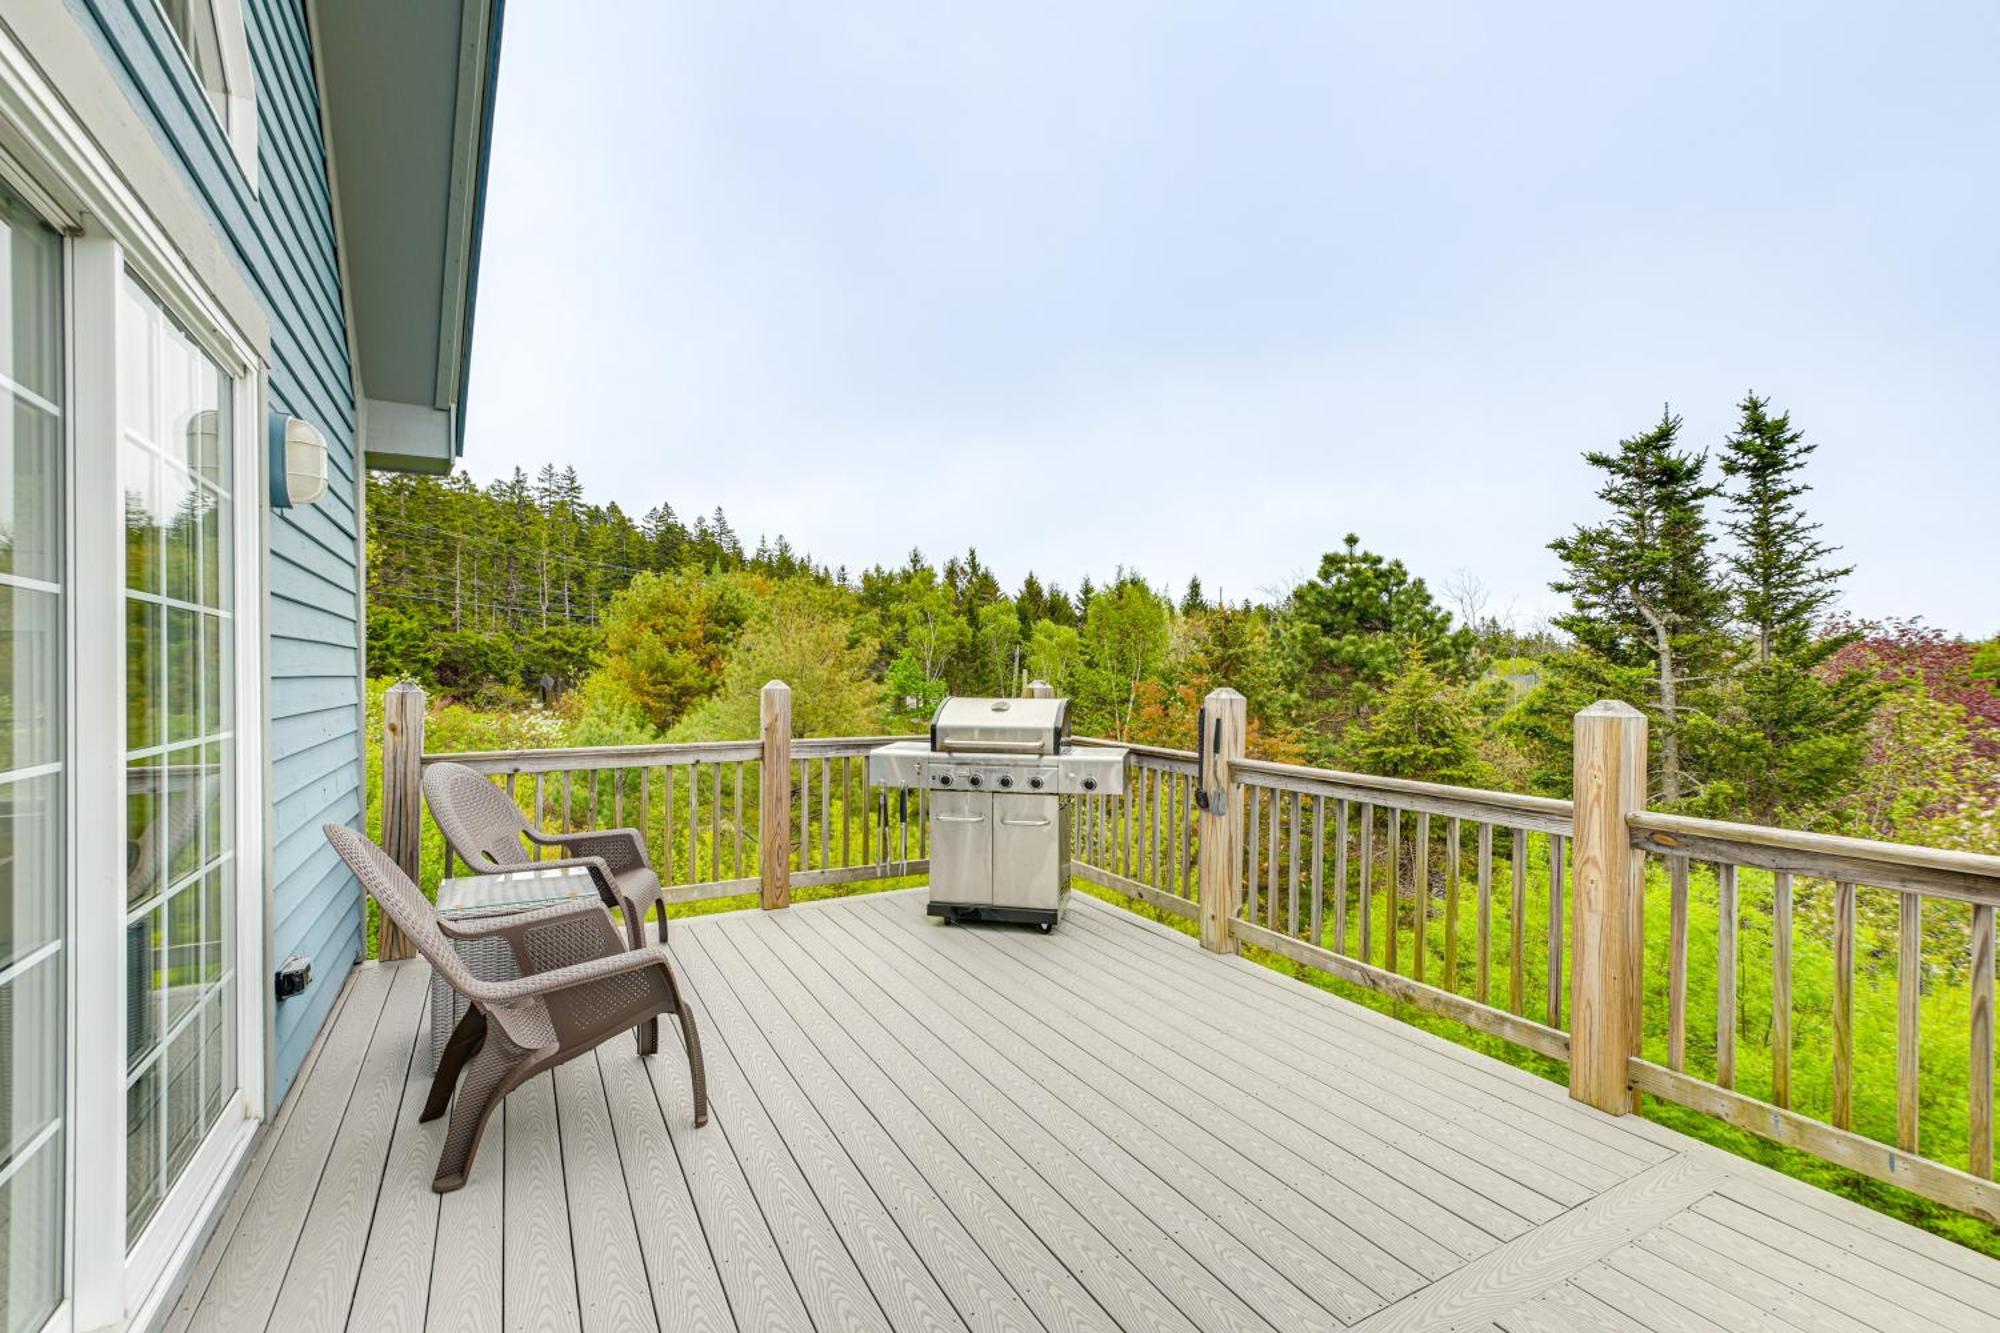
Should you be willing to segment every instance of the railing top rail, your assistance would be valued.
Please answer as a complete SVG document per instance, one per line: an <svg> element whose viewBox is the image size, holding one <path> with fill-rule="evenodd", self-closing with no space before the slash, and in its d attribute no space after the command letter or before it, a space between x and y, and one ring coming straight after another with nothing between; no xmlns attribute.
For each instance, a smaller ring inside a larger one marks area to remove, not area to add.
<svg viewBox="0 0 2000 1333"><path fill-rule="evenodd" d="M1643 811L1627 817L1633 845L1651 852L1779 870L1897 890L2000 905L2000 856Z"/></svg>
<svg viewBox="0 0 2000 1333"><path fill-rule="evenodd" d="M892 743L924 739L921 735L913 733L871 736L841 736L793 737L790 750L795 758L803 754L821 755L828 751L860 753Z"/></svg>
<svg viewBox="0 0 2000 1333"><path fill-rule="evenodd" d="M643 767L651 765L760 758L762 750L759 740L663 744L424 753L419 761L426 767L439 763L458 763L484 771L548 771Z"/></svg>
<svg viewBox="0 0 2000 1333"><path fill-rule="evenodd" d="M1388 798L1381 803L1395 805L1399 797L1410 808L1421 809L1427 806L1448 812L1463 811L1490 822L1567 833L1573 818L1573 803L1568 800L1318 768L1245 758L1231 763L1232 774L1272 780L1267 785L1296 784L1306 788L1323 787L1339 793Z"/></svg>

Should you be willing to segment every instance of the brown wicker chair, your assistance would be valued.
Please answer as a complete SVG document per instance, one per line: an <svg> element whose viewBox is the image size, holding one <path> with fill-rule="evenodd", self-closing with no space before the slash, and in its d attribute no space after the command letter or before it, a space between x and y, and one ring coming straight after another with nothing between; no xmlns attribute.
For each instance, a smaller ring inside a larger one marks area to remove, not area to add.
<svg viewBox="0 0 2000 1333"><path fill-rule="evenodd" d="M425 798L452 852L477 874L528 868L588 867L607 906L621 909L632 948L645 945L644 921L648 911L657 911L660 939L664 941L667 927L660 881L652 868L641 833L630 828L547 834L532 825L507 793L473 769L449 762L428 766L422 779ZM563 859L537 861L522 840L537 847L557 847L567 853Z"/></svg>
<svg viewBox="0 0 2000 1333"><path fill-rule="evenodd" d="M433 1182L435 1192L451 1192L464 1184L491 1113L512 1090L534 1077L641 1023L653 1029L660 1014L678 1014L688 1055L695 1125L708 1122L705 1071L695 1023L664 947L627 948L604 908L587 900L462 921L441 918L417 888L377 845L353 829L328 823L324 834L383 910L470 1005L445 1048L420 1119L430 1122L451 1108L451 1119ZM513 981L486 981L472 974L449 940L498 935L512 948L521 976Z"/></svg>

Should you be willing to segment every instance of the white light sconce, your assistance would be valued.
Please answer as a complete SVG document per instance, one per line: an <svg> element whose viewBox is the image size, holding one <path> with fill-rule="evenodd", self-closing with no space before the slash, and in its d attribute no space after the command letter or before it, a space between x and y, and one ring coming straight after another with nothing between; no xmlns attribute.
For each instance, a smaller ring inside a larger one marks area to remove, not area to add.
<svg viewBox="0 0 2000 1333"><path fill-rule="evenodd" d="M274 411L269 418L270 481L271 504L279 509L313 504L323 497L328 487L329 447L325 435L309 422Z"/></svg>

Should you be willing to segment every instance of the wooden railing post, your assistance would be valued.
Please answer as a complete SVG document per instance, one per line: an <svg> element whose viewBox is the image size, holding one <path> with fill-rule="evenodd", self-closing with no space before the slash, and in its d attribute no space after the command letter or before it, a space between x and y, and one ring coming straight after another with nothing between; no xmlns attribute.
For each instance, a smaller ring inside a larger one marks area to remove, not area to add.
<svg viewBox="0 0 2000 1333"><path fill-rule="evenodd" d="M382 751L382 814L381 845L390 857L415 883L421 880L421 834L422 820L421 759L424 743L425 691L413 681L403 680L389 687L384 696ZM413 949L398 927L385 915L379 920L378 957L384 961L412 957Z"/></svg>
<svg viewBox="0 0 2000 1333"><path fill-rule="evenodd" d="M1647 786L1647 721L1643 713L1620 701L1599 701L1575 716L1570 1094L1574 1098L1616 1115L1637 1109L1628 1074L1628 1060L1640 1053L1643 982L1644 852L1633 847L1627 816L1644 809Z"/></svg>
<svg viewBox="0 0 2000 1333"><path fill-rule="evenodd" d="M1034 680L1028 683L1025 689L1024 697L1031 698L1051 698L1056 697L1054 687L1046 681Z"/></svg>
<svg viewBox="0 0 2000 1333"><path fill-rule="evenodd" d="M1235 953L1237 945L1230 927L1238 909L1241 865L1242 786L1236 782L1232 764L1244 756L1246 705L1242 694L1225 687L1209 692L1204 702L1197 746L1199 757L1199 915L1202 947L1217 953Z"/></svg>
<svg viewBox="0 0 2000 1333"><path fill-rule="evenodd" d="M762 745L760 795L760 904L765 910L788 908L790 900L791 820L791 691L787 684L775 680L766 684L761 691L761 733Z"/></svg>

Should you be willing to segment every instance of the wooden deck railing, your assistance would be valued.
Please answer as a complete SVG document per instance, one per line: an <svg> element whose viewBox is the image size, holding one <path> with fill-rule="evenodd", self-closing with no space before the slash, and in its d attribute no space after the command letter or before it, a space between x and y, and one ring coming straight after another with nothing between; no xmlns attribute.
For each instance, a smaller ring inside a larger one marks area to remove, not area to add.
<svg viewBox="0 0 2000 1333"><path fill-rule="evenodd" d="M923 792L891 793L868 789L863 761L869 750L896 737L785 738L782 747L762 740L446 753L422 751L421 691L412 684L392 687L391 716L416 706L416 718L387 731L384 746L384 775L450 761L484 773L507 792L536 827L553 833L615 826L638 828L671 904L756 893L766 906L784 906L792 888L922 875L929 868ZM453 874L456 865L420 796L416 781L384 779L383 846L419 882ZM382 957L408 956L406 944L383 937ZM426 848L436 871L426 875ZM775 788L765 777L786 775Z"/></svg>
<svg viewBox="0 0 2000 1333"><path fill-rule="evenodd" d="M1993 1155L1995 905L2000 905L2000 858L1672 816L1645 810L1646 719L1623 704L1598 704L1578 715L1573 802L1268 762L1245 757L1243 698L1221 689L1205 701L1197 750L1129 745L1123 794L1075 798L1067 817L1073 873L1198 923L1204 946L1221 953L1249 945L1448 1018L1568 1065L1571 1095L1614 1114L1633 1111L1642 1092L2000 1223ZM764 907L786 906L792 885L859 883L927 873L924 793L869 790L862 757L891 738L791 738L789 690L766 688L764 737L740 742L439 755L421 752L421 692L392 699L385 741L384 845L415 874L428 837L415 780L424 765L450 758L493 776L543 828L640 827L673 902L757 892ZM1895 923L1894 1124L1875 1112L1891 1094L1863 1083L1855 1054L1857 966L1879 982L1887 950L1865 949L1858 906ZM1769 942L1768 1070L1746 1079L1740 1036L1758 1021L1741 991L1746 923ZM1951 1020L1965 1023L1965 1101L1919 1073L1923 1033ZM1966 1152L1922 1138L1927 1094L1933 1115L1964 1115ZM1705 1033L1690 1019L1690 977L1713 963L1713 1024ZM1802 1087L1793 1056L1825 1033L1827 1086Z"/></svg>

